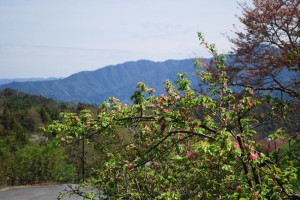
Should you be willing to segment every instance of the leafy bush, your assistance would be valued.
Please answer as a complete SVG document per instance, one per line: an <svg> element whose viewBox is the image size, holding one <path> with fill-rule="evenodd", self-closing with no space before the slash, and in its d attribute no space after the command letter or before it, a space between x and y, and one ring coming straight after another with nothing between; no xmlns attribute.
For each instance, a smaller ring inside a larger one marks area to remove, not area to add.
<svg viewBox="0 0 300 200"><path fill-rule="evenodd" d="M216 54L215 46L207 43L199 32L200 42L208 48L213 56L212 65L217 73L213 76L197 58L195 62L197 72L203 80L210 84L209 94L198 94L190 88L191 81L186 78L184 73L178 74L178 79L174 84L167 80L165 84L165 94L158 96L154 95L154 88L149 88L143 83L138 83L136 92L132 95L133 105L129 106L121 103L117 98L111 98L100 106L99 114L95 120L86 109L78 115L71 113L61 113L62 121L54 121L47 129L50 132L58 132L57 139L63 143L70 144L75 140L80 139L92 143L90 137L97 134L104 138L101 142L105 153L104 161L96 168L94 174L87 179L84 185L89 185L102 191L111 199L127 198L132 199L264 199L299 198L294 192L292 182L297 180L296 171L291 160L287 157L282 158L284 168L272 154L267 155L258 150L258 145L252 138L256 133L253 127L257 124L257 120L251 117L251 112L262 102L255 98L254 92L248 88L243 91L242 96L237 97L227 85L228 80L226 75L225 56ZM92 199L98 194L87 194L88 198ZM119 142L116 148L111 148L115 141ZM275 135L283 133L277 130Z"/></svg>

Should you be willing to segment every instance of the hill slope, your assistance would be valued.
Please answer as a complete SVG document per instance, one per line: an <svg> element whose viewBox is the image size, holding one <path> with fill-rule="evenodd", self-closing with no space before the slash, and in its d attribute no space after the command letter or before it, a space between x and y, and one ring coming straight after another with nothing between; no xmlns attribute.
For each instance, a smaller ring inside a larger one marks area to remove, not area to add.
<svg viewBox="0 0 300 200"><path fill-rule="evenodd" d="M86 71L75 74L63 79L47 81L24 82L24 83L17 82L1 85L0 88L11 88L31 94L40 95L60 101L71 102L82 102L96 104L100 104L108 98L113 96L118 98L125 102L130 102L130 97L135 89L138 82L145 82L150 87L154 87L159 95L163 90L163 86L162 84L166 79L175 80L178 72L186 72L190 74L194 72L193 61L192 59L187 59L185 60L170 60L162 62L154 62L146 60L142 60L134 62L128 62L121 64L110 66L93 71ZM198 78L194 77L192 79L196 80Z"/></svg>

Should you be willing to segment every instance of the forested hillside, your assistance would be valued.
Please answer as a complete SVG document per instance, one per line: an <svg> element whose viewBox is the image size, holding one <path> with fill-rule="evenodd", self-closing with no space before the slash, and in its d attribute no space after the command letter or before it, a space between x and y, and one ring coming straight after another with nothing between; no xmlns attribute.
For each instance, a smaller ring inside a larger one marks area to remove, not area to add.
<svg viewBox="0 0 300 200"><path fill-rule="evenodd" d="M35 96L27 94L10 89L6 89L0 92L0 185L8 185L33 183L35 181L73 181L79 178L80 174L80 169L81 158L75 157L72 154L81 150L76 144L72 147L57 146L55 140L55 133L46 135L39 128L46 126L54 120L59 118L59 113L66 111L76 113L83 109L88 108L96 111L97 107L83 104L58 103L53 100L40 96Z"/></svg>

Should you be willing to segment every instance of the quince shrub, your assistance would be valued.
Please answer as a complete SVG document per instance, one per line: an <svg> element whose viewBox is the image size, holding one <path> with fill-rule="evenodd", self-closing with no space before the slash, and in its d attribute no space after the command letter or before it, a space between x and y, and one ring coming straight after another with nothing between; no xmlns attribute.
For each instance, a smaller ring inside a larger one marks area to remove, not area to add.
<svg viewBox="0 0 300 200"><path fill-rule="evenodd" d="M100 134L102 139L101 143L105 153L105 159L89 177L83 185L93 187L100 190L101 194L111 199L265 199L298 198L289 182L297 180L295 168L291 167L293 163L286 158L285 162L291 162L291 166L283 168L272 156L268 156L258 150L258 144L251 139L256 133L252 128L257 122L248 115L261 103L254 97L254 92L250 89L245 90L242 97L237 98L233 92L227 85L228 80L226 75L225 56L216 54L215 46L207 43L199 32L200 43L208 48L213 55L212 64L217 73L217 77L208 71L199 59L195 59L195 67L202 80L210 84L209 94L198 94L190 88L191 81L186 78L184 73L180 73L175 83L165 81L165 93L157 96L153 88L149 88L143 83L138 83L137 88L132 97L133 105L129 106L121 103L118 99L112 98L100 105L98 117L94 119L87 110L83 111L77 116L72 113L62 113L62 121L54 121L46 130L55 131L59 140L66 144L71 143L75 139L83 139L89 142L89 135ZM86 198L93 199L100 194L94 193L85 194ZM117 148L111 148L111 140L117 142ZM76 194L84 195L83 191Z"/></svg>

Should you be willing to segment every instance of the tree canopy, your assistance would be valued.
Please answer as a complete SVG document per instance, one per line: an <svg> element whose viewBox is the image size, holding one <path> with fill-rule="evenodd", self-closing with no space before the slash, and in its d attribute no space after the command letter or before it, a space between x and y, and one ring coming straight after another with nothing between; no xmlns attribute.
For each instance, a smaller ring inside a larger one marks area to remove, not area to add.
<svg viewBox="0 0 300 200"><path fill-rule="evenodd" d="M242 4L241 6L243 13L239 20L244 25L242 30L235 30L236 36L230 39L233 45L233 64L231 74L231 79L234 85L239 85L253 88L257 90L279 91L284 93L291 97L300 98L299 84L300 56L300 4L299 0L253 0L253 5ZM289 78L283 77L288 75Z"/></svg>

